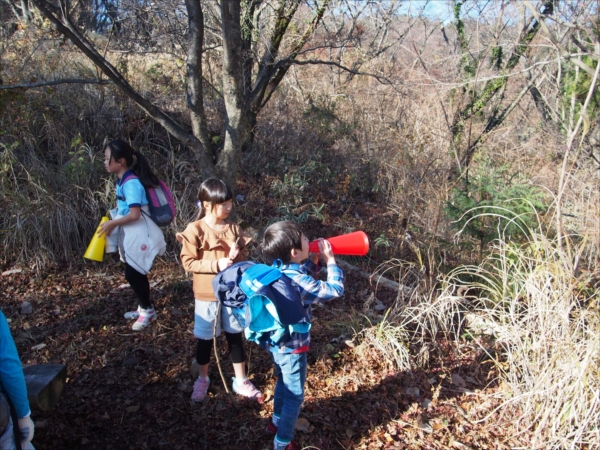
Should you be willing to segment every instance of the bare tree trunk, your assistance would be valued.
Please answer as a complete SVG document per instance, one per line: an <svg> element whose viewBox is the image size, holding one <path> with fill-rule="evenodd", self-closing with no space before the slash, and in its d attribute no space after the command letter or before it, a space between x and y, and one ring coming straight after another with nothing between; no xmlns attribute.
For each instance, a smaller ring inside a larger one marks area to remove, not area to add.
<svg viewBox="0 0 600 450"><path fill-rule="evenodd" d="M200 141L205 151L204 155L207 160L209 153L212 157L211 162L206 169L206 175L215 175L215 166L216 156L211 150L211 144L207 128L205 112L204 113L202 76L202 56L204 36L204 18L200 2L200 0L186 0L186 7L188 12L189 42L187 61L187 69L186 73L187 79L187 105L190 112L193 133Z"/></svg>
<svg viewBox="0 0 600 450"><path fill-rule="evenodd" d="M242 42L240 20L241 4L237 1L226 1L221 3L221 14L223 45L223 92L226 111L224 141L224 146L218 162L218 173L231 184L236 179L240 161L241 149L248 133L248 125L245 115L245 106L243 76Z"/></svg>

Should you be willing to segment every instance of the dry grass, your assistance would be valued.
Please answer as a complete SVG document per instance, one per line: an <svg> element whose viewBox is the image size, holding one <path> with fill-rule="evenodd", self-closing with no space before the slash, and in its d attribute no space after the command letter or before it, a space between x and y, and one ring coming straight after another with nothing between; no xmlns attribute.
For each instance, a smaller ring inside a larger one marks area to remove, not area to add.
<svg viewBox="0 0 600 450"><path fill-rule="evenodd" d="M578 241L572 236L569 249L558 248L556 241L530 229L528 242L522 246L502 240L497 241L492 254L479 266L461 268L450 274L440 298L452 297L458 286L466 286L473 290L477 314L483 321L493 325L498 356L492 358L499 370L505 397L502 407L513 419L517 432L532 432L533 439L531 443L533 448L573 448L582 444L594 449L599 445L600 389L599 375L600 319L598 312L598 292L589 285L591 272L577 268L587 243L585 239Z"/></svg>
<svg viewBox="0 0 600 450"><path fill-rule="evenodd" d="M467 328L471 337L483 333L491 335L492 347L489 338L474 341L480 343L483 356L495 363L503 403L480 421L497 420L495 414L499 412L505 417L511 417L514 436L529 436L532 448L597 448L600 444L600 295L597 289L598 271L586 263L595 243L584 237L571 235L566 245L561 249L555 240L542 233L540 229L527 231L527 241L519 244L498 238L489 255L479 265L459 266L442 279L441 289L425 296L425 279L413 290L408 292L403 288L384 315L377 318L360 332L361 343L358 349L376 352L378 358L401 371L417 365L426 365L436 338L455 339L457 353L462 345L460 337ZM367 302L367 309L372 309L374 302Z"/></svg>

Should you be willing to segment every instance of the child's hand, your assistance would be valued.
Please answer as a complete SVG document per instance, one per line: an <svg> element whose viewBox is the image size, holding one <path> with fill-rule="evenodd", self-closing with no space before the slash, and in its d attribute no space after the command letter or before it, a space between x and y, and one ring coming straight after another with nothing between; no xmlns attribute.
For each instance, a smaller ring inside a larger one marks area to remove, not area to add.
<svg viewBox="0 0 600 450"><path fill-rule="evenodd" d="M117 225L115 223L114 225L114 220L110 220L100 224L97 230L97 234L100 236L104 235L109 236Z"/></svg>
<svg viewBox="0 0 600 450"><path fill-rule="evenodd" d="M319 246L320 254L323 258L326 264L335 264L335 259L333 251L330 242L322 238L319 242Z"/></svg>
<svg viewBox="0 0 600 450"><path fill-rule="evenodd" d="M231 248L229 254L229 259L233 261L234 260L236 259L240 252L240 247L236 244L234 244Z"/></svg>
<svg viewBox="0 0 600 450"><path fill-rule="evenodd" d="M221 271L232 265L233 263L232 259L228 258L222 258L218 260L218 267L219 271Z"/></svg>

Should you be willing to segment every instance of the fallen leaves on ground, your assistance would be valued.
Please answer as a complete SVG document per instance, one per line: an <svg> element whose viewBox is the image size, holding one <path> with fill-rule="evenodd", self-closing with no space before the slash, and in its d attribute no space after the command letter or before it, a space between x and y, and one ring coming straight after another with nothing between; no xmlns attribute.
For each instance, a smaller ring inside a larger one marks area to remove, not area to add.
<svg viewBox="0 0 600 450"><path fill-rule="evenodd" d="M26 271L8 270L0 278L0 306L11 322L11 329L24 364L57 363L67 364L68 382L54 411L33 413L37 426L34 444L41 449L268 449L272 439L263 433L272 414L275 380L269 354L253 344L246 343L250 379L265 393L263 404L227 394L213 357L209 374L212 381L206 402L198 404L190 402L193 380L190 370L195 348L191 283L178 265L161 261L150 274L159 321L143 332L133 332L122 314L137 307L133 292L126 287L119 263L110 260L102 264L89 263L79 268L57 269L38 275ZM347 317L351 310L362 310L366 281L348 278L345 297L315 309L305 399L295 437L300 446L321 449L498 449L527 444L527 436L510 432L510 423L493 410L499 404L490 367L476 363L477 346L466 343L459 357L446 342L439 342L430 368L397 373L377 355L357 355L357 335ZM224 339L219 338L218 351L226 382L231 386L232 369ZM23 301L31 302L34 311L27 315L20 314Z"/></svg>

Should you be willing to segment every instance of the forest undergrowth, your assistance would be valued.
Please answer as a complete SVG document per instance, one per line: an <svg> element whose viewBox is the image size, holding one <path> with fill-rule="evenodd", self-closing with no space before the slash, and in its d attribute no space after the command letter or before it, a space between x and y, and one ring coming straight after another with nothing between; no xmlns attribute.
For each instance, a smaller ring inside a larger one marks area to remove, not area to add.
<svg viewBox="0 0 600 450"><path fill-rule="evenodd" d="M599 196L596 167L590 159L569 160L565 129L536 122L536 104L525 101L470 154L470 168L457 177L452 145L462 143L450 137L440 92L425 89L411 55L404 55L406 67L396 68L406 81L402 93L370 78L349 77L343 84L333 72L310 66L295 74L295 81L282 84L260 116L251 151L244 153L235 189L236 220L253 236L278 219L298 222L309 238L329 237L363 229L372 244L368 256L340 258L348 266L344 298L316 308L305 401L297 439L304 448L333 449L407 448L411 449L594 448L600 447L599 323ZM178 263L179 247L173 236L196 216L195 199L200 182L198 163L191 151L169 135L113 85L0 90L0 236L1 248L0 304L8 319L24 363L66 363L69 379L55 411L34 414L38 448L267 449L270 442L262 433L272 410L273 375L267 353L248 343L251 379L268 395L263 405L228 397L213 364L209 399L199 406L190 403L193 305L190 279ZM115 257L100 264L83 260L83 252L102 215L114 202L114 181L103 171L102 156L107 139L124 138L148 157L150 164L175 193L179 216L165 231L169 249L150 274L159 317L155 327L135 335L121 316L135 301ZM133 55L114 58L129 71L132 84L188 127L183 98L170 93L182 83L182 64L164 55L148 58ZM21 75L16 68L27 65L31 79L44 72L67 77L91 71L82 56L70 51L66 65L54 42L43 41L44 58L29 58L32 42L12 44L3 77L7 83ZM215 153L221 148L223 99L214 93L205 98L209 130ZM448 111L457 117L470 95L465 82L446 91ZM440 37L427 50L446 61ZM561 176L566 176L557 220L556 209ZM33 304L31 316L19 313L24 300ZM484 121L472 120L470 133L484 128ZM501 97L515 94L519 89L509 85ZM385 64L374 60L370 69L381 69Z"/></svg>

